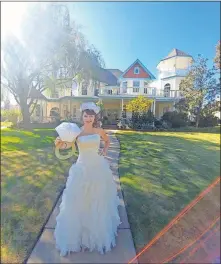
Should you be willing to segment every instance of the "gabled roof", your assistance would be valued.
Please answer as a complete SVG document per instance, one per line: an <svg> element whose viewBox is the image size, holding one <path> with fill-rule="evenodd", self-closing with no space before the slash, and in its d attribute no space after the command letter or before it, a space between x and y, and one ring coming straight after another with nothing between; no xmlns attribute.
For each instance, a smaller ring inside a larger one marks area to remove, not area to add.
<svg viewBox="0 0 221 264"><path fill-rule="evenodd" d="M93 69L92 77L96 80L100 82L104 83L108 85L114 86L117 85L117 79L115 75L110 71L99 67L97 67Z"/></svg>
<svg viewBox="0 0 221 264"><path fill-rule="evenodd" d="M179 56L186 57L191 57L192 59L192 56L178 49L174 48L165 58L160 61L168 59L170 59L170 58Z"/></svg>
<svg viewBox="0 0 221 264"><path fill-rule="evenodd" d="M113 85L113 86L117 84L117 79L114 74L107 70L102 68L91 58L89 57L87 52L82 52L80 58L80 63L81 67L89 71L92 75L91 77L95 80L105 83L109 85Z"/></svg>
<svg viewBox="0 0 221 264"><path fill-rule="evenodd" d="M106 69L109 71L117 78L119 78L122 74L123 72L121 70L117 69Z"/></svg>
<svg viewBox="0 0 221 264"><path fill-rule="evenodd" d="M32 88L31 91L30 96L29 94L28 98L41 99L46 99L46 98L38 89Z"/></svg>
<svg viewBox="0 0 221 264"><path fill-rule="evenodd" d="M94 67L92 73L92 77L93 79L103 83L107 83L105 84L113 86L117 85L117 79L115 75L111 72L108 70L98 67Z"/></svg>
<svg viewBox="0 0 221 264"><path fill-rule="evenodd" d="M148 74L151 78L152 79L156 79L154 75L145 67L139 59L137 59L134 63L129 66L121 75L120 77L119 75L119 78L123 78L123 77L130 69L131 68L136 64L140 64L140 66L147 72L145 73L149 73Z"/></svg>

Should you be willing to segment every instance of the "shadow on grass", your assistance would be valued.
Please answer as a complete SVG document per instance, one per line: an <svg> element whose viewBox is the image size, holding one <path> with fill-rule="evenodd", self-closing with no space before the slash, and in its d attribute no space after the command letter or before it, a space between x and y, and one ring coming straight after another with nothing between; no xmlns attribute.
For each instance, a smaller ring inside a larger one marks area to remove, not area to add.
<svg viewBox="0 0 221 264"><path fill-rule="evenodd" d="M23 149L30 150L38 148L44 148L52 145L54 140L57 135L54 129L36 129L32 131L19 130L9 129L3 129L5 130L1 130L1 151L10 151L19 150Z"/></svg>
<svg viewBox="0 0 221 264"><path fill-rule="evenodd" d="M2 263L22 263L35 242L36 238L51 210L57 197L63 188L66 180L65 175L67 175L69 168L76 158L76 156L66 161L61 161L56 158L54 154L54 150L52 143L54 139L53 130L42 130L31 132L22 131L4 130L2 138L2 145L4 149L1 154L1 174L2 178L1 187L1 195L2 201L1 213L2 259ZM14 140L21 139L18 143Z"/></svg>
<svg viewBox="0 0 221 264"><path fill-rule="evenodd" d="M130 223L137 250L139 250L145 245L174 217L193 199L219 175L220 171L220 158L219 135L209 134L190 135L192 133L134 133L125 133L123 134L116 134L120 141L121 151L119 171Z"/></svg>
<svg viewBox="0 0 221 264"><path fill-rule="evenodd" d="M216 134L220 133L221 129L221 128L220 124L219 126L211 127L205 127L201 128L191 127L172 129L171 128L171 132L180 132L197 133L205 133Z"/></svg>

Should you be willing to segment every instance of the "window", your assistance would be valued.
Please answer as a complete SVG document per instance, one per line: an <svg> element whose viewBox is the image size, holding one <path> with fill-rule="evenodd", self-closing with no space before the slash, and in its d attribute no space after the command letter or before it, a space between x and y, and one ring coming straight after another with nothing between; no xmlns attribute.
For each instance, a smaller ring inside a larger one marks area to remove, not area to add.
<svg viewBox="0 0 221 264"><path fill-rule="evenodd" d="M123 91L123 93L127 93L127 81L126 81L122 83Z"/></svg>
<svg viewBox="0 0 221 264"><path fill-rule="evenodd" d="M171 87L169 83L167 83L164 87L164 97L169 97L170 95L170 91Z"/></svg>
<svg viewBox="0 0 221 264"><path fill-rule="evenodd" d="M40 117L41 108L39 104L36 106L35 113L35 115L38 117Z"/></svg>
<svg viewBox="0 0 221 264"><path fill-rule="evenodd" d="M77 117L76 116L77 109L75 104L73 107L73 117Z"/></svg>
<svg viewBox="0 0 221 264"><path fill-rule="evenodd" d="M140 71L139 67L135 67L134 70L134 74L139 74L140 72Z"/></svg>
<svg viewBox="0 0 221 264"><path fill-rule="evenodd" d="M138 93L139 92L140 82L138 81L133 81L133 91L134 93Z"/></svg>
<svg viewBox="0 0 221 264"><path fill-rule="evenodd" d="M87 95L87 84L85 83L83 84L82 85L82 95Z"/></svg>
<svg viewBox="0 0 221 264"><path fill-rule="evenodd" d="M138 87L139 89L140 85L140 82L138 81L133 81L133 87Z"/></svg>
<svg viewBox="0 0 221 264"><path fill-rule="evenodd" d="M59 116L59 108L55 107L53 107L50 111L50 116L56 117Z"/></svg>
<svg viewBox="0 0 221 264"><path fill-rule="evenodd" d="M147 94L147 88L144 88L144 94Z"/></svg>
<svg viewBox="0 0 221 264"><path fill-rule="evenodd" d="M108 94L111 95L112 95L112 90L108 90Z"/></svg>
<svg viewBox="0 0 221 264"><path fill-rule="evenodd" d="M57 72L57 78L63 78L67 77L68 73L68 69L64 67L60 67Z"/></svg>
<svg viewBox="0 0 221 264"><path fill-rule="evenodd" d="M123 89L124 88L127 88L127 81L124 81L122 84Z"/></svg>
<svg viewBox="0 0 221 264"><path fill-rule="evenodd" d="M94 95L97 96L99 96L99 88L95 89Z"/></svg>
<svg viewBox="0 0 221 264"><path fill-rule="evenodd" d="M68 105L63 105L63 109L64 117L67 117L68 115Z"/></svg>
<svg viewBox="0 0 221 264"><path fill-rule="evenodd" d="M147 87L148 86L148 82L146 81L144 81L144 87Z"/></svg>
<svg viewBox="0 0 221 264"><path fill-rule="evenodd" d="M139 88L133 88L133 92L136 93L140 92L139 91Z"/></svg>

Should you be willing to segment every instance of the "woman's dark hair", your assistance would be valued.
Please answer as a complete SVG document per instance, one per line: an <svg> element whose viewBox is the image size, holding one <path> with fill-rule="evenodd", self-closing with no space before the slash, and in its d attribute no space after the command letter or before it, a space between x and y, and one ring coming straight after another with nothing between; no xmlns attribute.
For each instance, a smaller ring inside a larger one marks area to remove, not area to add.
<svg viewBox="0 0 221 264"><path fill-rule="evenodd" d="M93 110L87 109L83 111L82 112L82 117L84 113L84 112L88 115L94 115L95 117L93 125L93 127L98 128L96 127L100 127L99 122L99 114L96 114Z"/></svg>

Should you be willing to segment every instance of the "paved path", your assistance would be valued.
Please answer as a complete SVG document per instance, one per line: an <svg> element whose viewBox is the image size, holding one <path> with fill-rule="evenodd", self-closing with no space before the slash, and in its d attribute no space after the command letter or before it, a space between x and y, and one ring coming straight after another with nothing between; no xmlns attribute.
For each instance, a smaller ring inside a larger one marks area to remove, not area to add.
<svg viewBox="0 0 221 264"><path fill-rule="evenodd" d="M128 220L124 202L119 181L118 167L118 163L120 148L119 143L113 132L109 131L110 138L111 142L107 158L110 163L110 166L113 172L114 177L118 187L119 196L121 199L121 206L119 207L119 211L122 224L120 225L118 229L117 246L110 252L106 254L102 255L96 252L88 252L72 253L67 257L60 257L59 252L55 248L55 243L53 234L56 222L55 220L57 215L59 211L59 207L61 200L60 198L48 221L39 240L36 245L31 254L27 262L28 263L128 263L136 254L131 233L130 226ZM137 263L136 261L132 263Z"/></svg>

